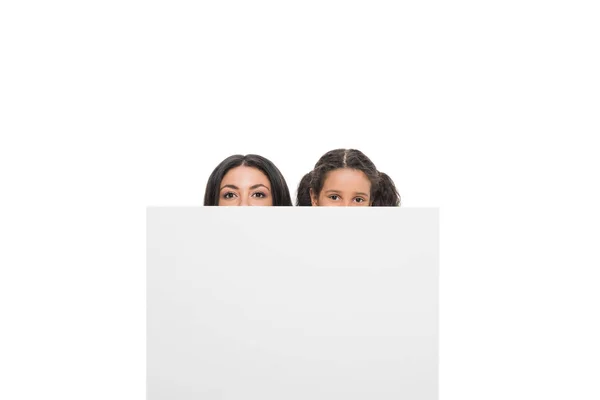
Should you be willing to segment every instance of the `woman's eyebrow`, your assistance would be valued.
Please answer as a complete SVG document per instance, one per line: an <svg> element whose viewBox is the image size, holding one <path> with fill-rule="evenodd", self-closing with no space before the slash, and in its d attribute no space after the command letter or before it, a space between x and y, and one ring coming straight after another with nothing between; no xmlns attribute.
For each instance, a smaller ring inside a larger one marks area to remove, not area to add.
<svg viewBox="0 0 600 400"><path fill-rule="evenodd" d="M222 190L225 188L231 188L235 190L239 190L239 188L238 187L234 185L228 184L229 185L225 185L219 189Z"/></svg>
<svg viewBox="0 0 600 400"><path fill-rule="evenodd" d="M259 187L261 187L261 186L270 191L270 189L266 186L262 184L257 184L252 186L251 185L250 190L253 190Z"/></svg>

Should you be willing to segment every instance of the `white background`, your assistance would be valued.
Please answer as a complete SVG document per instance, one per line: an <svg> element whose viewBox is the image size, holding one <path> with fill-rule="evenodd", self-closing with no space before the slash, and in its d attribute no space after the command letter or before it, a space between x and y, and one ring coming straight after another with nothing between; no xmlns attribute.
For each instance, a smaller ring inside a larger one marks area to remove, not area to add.
<svg viewBox="0 0 600 400"><path fill-rule="evenodd" d="M325 151L339 147L360 148L397 182L405 207L440 206L441 235L440 328L440 399L572 398L600 398L599 241L598 145L600 98L600 15L594 1L420 2L416 4L320 0L300 2L77 2L4 1L0 7L0 173L1 179L0 328L0 398L143 399L145 382L145 207L149 205L200 205L206 179L218 162L233 153L260 153L278 164L292 188Z"/></svg>

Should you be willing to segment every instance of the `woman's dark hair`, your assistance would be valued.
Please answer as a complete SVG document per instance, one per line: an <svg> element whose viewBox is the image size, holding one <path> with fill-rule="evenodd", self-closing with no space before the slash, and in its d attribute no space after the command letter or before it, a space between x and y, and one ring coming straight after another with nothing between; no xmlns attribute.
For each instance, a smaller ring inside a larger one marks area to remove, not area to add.
<svg viewBox="0 0 600 400"><path fill-rule="evenodd" d="M303 176L298 188L296 205L301 206L311 206L310 188L317 197L319 195L323 187L327 174L331 171L342 168L348 168L362 171L368 178L371 183L371 192L372 206L400 206L400 196L391 178L386 174L377 170L373 162L364 154L360 151L355 149L337 149L328 152L321 157L312 171Z"/></svg>
<svg viewBox="0 0 600 400"><path fill-rule="evenodd" d="M214 169L209 178L206 187L204 199L204 206L217 206L219 202L220 185L223 178L230 169L241 166L245 166L257 168L265 174L269 180L271 187L271 193L273 201L273 206L292 206L292 201L287 184L283 176L277 167L269 160L261 156L252 154L246 155L233 155L225 159Z"/></svg>

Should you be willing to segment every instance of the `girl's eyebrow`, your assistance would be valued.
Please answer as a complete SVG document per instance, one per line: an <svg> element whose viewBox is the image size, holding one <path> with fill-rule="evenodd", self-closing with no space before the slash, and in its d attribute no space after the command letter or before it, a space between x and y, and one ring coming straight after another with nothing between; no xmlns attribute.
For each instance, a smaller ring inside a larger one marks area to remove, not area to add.
<svg viewBox="0 0 600 400"><path fill-rule="evenodd" d="M353 194L357 195L368 196L368 194L363 192L356 192ZM328 190L324 192L327 193L332 193L332 192L336 193L340 192L337 190Z"/></svg>
<svg viewBox="0 0 600 400"><path fill-rule="evenodd" d="M251 185L250 190L253 190L259 187L261 187L261 186L270 191L270 189L266 186L262 184L257 184L252 186Z"/></svg>

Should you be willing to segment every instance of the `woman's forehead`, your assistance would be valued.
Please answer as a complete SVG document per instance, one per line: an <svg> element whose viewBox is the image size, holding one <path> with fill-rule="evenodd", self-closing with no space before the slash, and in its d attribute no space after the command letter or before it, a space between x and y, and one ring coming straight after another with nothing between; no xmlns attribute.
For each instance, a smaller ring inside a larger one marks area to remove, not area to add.
<svg viewBox="0 0 600 400"><path fill-rule="evenodd" d="M260 170L258 168L245 166L239 166L229 170L224 176L220 185L236 182L242 185L246 185L250 186L259 183L270 187L269 178Z"/></svg>

